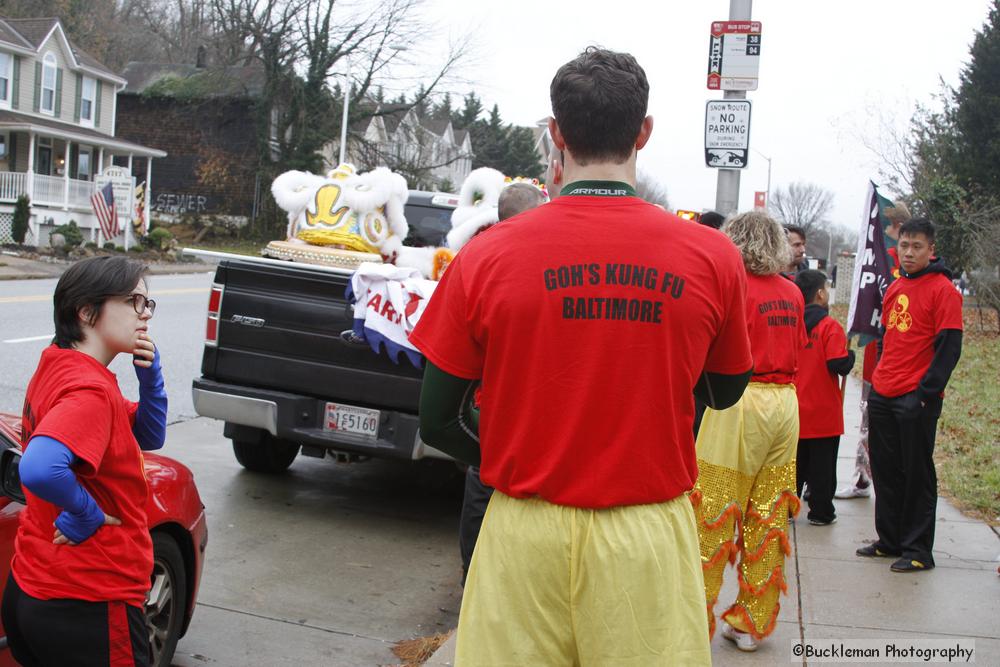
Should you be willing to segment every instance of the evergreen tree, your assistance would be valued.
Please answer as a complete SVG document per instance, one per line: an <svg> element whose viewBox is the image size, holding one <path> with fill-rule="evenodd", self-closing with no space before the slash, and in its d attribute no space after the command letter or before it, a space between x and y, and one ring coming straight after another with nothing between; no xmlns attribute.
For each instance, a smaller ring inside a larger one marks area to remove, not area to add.
<svg viewBox="0 0 1000 667"><path fill-rule="evenodd" d="M501 120L498 105L494 104L489 116L488 120L478 120L469 128L472 147L474 154L472 168L491 167L503 171L503 166L507 150L508 133Z"/></svg>
<svg viewBox="0 0 1000 667"><path fill-rule="evenodd" d="M518 176L533 178L540 178L544 169L539 155L535 148L535 141L534 136L530 128L524 127L508 126L503 160L497 168L505 174L513 177Z"/></svg>
<svg viewBox="0 0 1000 667"><path fill-rule="evenodd" d="M436 120L450 120L455 112L452 107L452 102L450 93L446 93L442 99L442 101L433 107L433 111L431 113L431 117Z"/></svg>
<svg viewBox="0 0 1000 667"><path fill-rule="evenodd" d="M31 212L30 201L27 195L21 195L16 199L12 225L12 237L15 242L19 244L23 244L29 227L29 223Z"/></svg>
<svg viewBox="0 0 1000 667"><path fill-rule="evenodd" d="M414 98L415 102L414 101L413 109L418 119L424 119L429 117L431 111L429 101L428 101L426 88L421 84Z"/></svg>
<svg viewBox="0 0 1000 667"><path fill-rule="evenodd" d="M981 31L977 31L970 53L971 59L961 74L961 83L955 94L954 122L960 148L957 152L960 157L952 166L959 176L961 184L974 194L1000 197L1000 0L995 0Z"/></svg>
<svg viewBox="0 0 1000 667"><path fill-rule="evenodd" d="M474 92L470 92L464 99L464 105L462 110L453 112L452 117L452 121L454 129L465 129L471 127L479 118L483 111L482 101L476 96Z"/></svg>

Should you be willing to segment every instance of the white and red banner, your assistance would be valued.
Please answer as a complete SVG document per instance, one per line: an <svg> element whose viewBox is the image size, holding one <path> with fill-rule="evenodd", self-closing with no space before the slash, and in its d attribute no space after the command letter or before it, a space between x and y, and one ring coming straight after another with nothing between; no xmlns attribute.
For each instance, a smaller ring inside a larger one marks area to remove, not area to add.
<svg viewBox="0 0 1000 667"><path fill-rule="evenodd" d="M414 328L438 283L431 280L424 279L418 269L387 264L362 263L351 278L348 297L353 293L354 302L354 335L366 340L375 352L381 352L383 347L390 358L398 364L399 353L404 353L414 366L421 367L422 354L409 341L408 337Z"/></svg>

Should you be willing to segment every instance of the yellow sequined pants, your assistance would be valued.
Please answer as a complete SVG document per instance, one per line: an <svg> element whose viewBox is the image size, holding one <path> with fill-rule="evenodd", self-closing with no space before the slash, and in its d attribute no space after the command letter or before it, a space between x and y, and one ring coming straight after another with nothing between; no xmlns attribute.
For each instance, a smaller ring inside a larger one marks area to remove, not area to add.
<svg viewBox="0 0 1000 667"><path fill-rule="evenodd" d="M593 510L555 505L540 499L515 499L496 491L491 498L470 566L459 618L455 664L459 667L646 667L711 665L711 652L703 602L704 587L699 559L697 530L691 504L684 495L662 503Z"/></svg>
<svg viewBox="0 0 1000 667"><path fill-rule="evenodd" d="M797 513L795 457L799 430L797 399L794 386L751 382L740 402L725 411L707 409L697 439L699 477L691 497L696 509L710 631L714 635L715 623L714 608L722 583L726 563L739 561L738 576L740 589L736 600L721 616L738 630L747 631L759 640L773 631L780 607L779 596L785 589L784 558L790 551L788 536L788 515Z"/></svg>

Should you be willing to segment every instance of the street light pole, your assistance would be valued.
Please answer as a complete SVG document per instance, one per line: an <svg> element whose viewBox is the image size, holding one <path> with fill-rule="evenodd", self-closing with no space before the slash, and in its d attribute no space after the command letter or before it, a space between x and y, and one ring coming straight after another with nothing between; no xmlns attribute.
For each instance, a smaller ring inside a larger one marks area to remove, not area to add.
<svg viewBox="0 0 1000 667"><path fill-rule="evenodd" d="M768 164L767 178L766 193L766 207L769 208L770 204L771 170L772 159L768 156L762 153L758 150L754 148L752 150L766 160Z"/></svg>
<svg viewBox="0 0 1000 667"><path fill-rule="evenodd" d="M351 74L351 61L350 56L346 56L347 62L347 71L343 107L339 157L338 165L345 163L347 128L351 87L352 83Z"/></svg>
<svg viewBox="0 0 1000 667"><path fill-rule="evenodd" d="M727 217L737 212L738 208L740 181L740 169L733 169L719 168L717 178L717 193L715 210ZM752 8L752 0L730 0L729 21L750 20ZM746 99L746 92L727 90L724 94L724 99Z"/></svg>
<svg viewBox="0 0 1000 667"><path fill-rule="evenodd" d="M345 56L347 67L343 107L339 159L339 164L344 164L346 155L346 144L350 97L352 85L351 73L352 63L350 54ZM401 44L390 44L387 48L395 52L407 51L409 47Z"/></svg>

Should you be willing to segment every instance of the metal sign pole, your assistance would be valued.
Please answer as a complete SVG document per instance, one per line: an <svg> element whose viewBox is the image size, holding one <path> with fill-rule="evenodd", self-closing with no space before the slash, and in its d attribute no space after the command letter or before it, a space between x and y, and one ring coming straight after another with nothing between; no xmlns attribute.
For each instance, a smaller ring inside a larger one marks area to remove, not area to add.
<svg viewBox="0 0 1000 667"><path fill-rule="evenodd" d="M727 217L737 212L738 206L740 183L740 170L719 168L717 178L716 211ZM752 0L730 0L730 11L729 20L733 21L740 20L747 20L751 19ZM724 99L746 99L746 91L735 91L727 90L724 94Z"/></svg>

